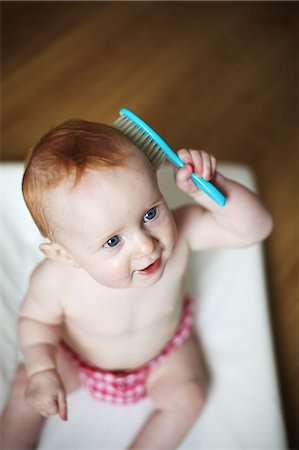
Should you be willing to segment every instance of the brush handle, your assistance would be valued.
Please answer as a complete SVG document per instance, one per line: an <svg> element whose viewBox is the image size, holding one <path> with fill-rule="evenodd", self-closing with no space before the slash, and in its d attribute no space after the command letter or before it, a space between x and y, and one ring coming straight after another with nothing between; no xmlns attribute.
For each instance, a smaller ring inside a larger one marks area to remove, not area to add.
<svg viewBox="0 0 299 450"><path fill-rule="evenodd" d="M223 208L226 202L226 199L223 194L218 191L213 184L202 178L197 176L196 174L192 173L191 178L196 186L200 189L213 200L219 205Z"/></svg>

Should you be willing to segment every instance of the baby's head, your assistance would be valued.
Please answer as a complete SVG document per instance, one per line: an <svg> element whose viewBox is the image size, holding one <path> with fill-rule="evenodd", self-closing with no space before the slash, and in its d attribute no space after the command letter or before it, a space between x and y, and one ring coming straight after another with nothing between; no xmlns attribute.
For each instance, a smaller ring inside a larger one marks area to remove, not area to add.
<svg viewBox="0 0 299 450"><path fill-rule="evenodd" d="M42 252L48 257L72 264L83 269L97 281L107 286L118 287L147 286L158 280L173 249L176 231L173 219L158 186L155 172L145 155L129 140L117 130L110 126L81 120L70 120L49 131L32 150L28 159L23 179L23 193L25 201L41 233L51 241L40 246Z"/></svg>
<svg viewBox="0 0 299 450"><path fill-rule="evenodd" d="M92 169L98 170L109 167L125 167L131 159L138 157L135 146L123 135L117 130L107 125L81 120L70 120L48 131L33 148L27 160L22 187L25 201L32 216L42 235L50 239L54 239L54 230L45 211L47 193L63 183L68 182L76 186L81 180L85 172Z"/></svg>

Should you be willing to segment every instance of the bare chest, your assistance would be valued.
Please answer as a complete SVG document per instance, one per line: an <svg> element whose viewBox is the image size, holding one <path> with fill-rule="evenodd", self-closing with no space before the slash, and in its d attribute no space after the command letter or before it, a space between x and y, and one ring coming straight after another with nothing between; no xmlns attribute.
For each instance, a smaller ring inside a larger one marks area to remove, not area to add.
<svg viewBox="0 0 299 450"><path fill-rule="evenodd" d="M148 288L115 289L115 290L97 286L75 282L69 290L65 310L65 324L69 331L77 329L90 335L117 336L138 333L138 331L157 327L165 322L174 320L179 313L184 289L183 282L184 271L182 266L175 267L173 264L166 268L165 272L159 282Z"/></svg>

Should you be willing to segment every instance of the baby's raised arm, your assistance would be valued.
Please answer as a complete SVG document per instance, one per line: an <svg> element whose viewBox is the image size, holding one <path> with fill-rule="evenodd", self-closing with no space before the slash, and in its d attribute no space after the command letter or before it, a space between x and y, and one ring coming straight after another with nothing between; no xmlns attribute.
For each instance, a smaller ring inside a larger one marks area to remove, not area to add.
<svg viewBox="0 0 299 450"><path fill-rule="evenodd" d="M177 186L192 197L198 205L183 207L177 210L178 219L183 223L186 239L191 250L199 250L206 248L226 246L233 247L238 247L250 245L260 241L267 237L272 228L272 220L271 216L262 202L256 194L238 183L225 177L216 170L216 161L214 157L203 151L182 149L178 153L181 159L186 163L182 169L175 169ZM222 208L196 188L190 177L192 170L201 177L211 181L226 197L226 205Z"/></svg>
<svg viewBox="0 0 299 450"><path fill-rule="evenodd" d="M20 345L24 356L28 377L28 383L25 395L28 401L35 411L44 416L59 413L61 419L66 420L67 416L65 390L58 373L56 369L56 356L57 346L61 338L61 327L63 320L63 310L62 303L57 292L55 278L46 273L51 263L46 261L35 270L31 278L27 294L20 308L19 321L19 327Z"/></svg>

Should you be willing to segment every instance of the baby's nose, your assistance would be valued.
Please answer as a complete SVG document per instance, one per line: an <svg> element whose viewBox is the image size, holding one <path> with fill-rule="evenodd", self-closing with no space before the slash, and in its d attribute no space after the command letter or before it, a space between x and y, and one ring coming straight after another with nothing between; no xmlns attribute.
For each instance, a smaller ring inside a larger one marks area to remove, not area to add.
<svg viewBox="0 0 299 450"><path fill-rule="evenodd" d="M151 234L144 232L140 232L136 237L135 246L136 244L136 254L141 255L149 255L154 252L156 245L156 240Z"/></svg>

